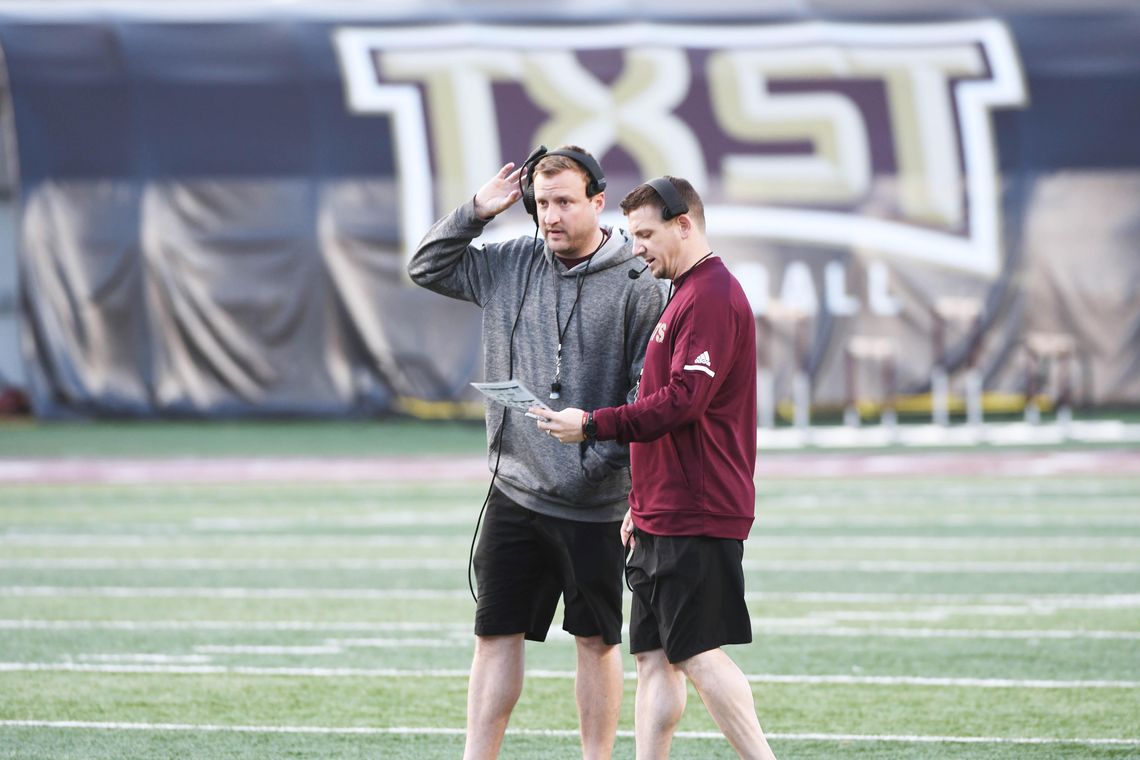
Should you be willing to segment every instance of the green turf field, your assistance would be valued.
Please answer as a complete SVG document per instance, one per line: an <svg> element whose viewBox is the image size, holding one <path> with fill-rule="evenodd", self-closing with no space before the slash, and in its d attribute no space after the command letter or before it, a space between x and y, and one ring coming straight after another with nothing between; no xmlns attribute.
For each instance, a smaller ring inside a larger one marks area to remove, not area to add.
<svg viewBox="0 0 1140 760"><path fill-rule="evenodd" d="M376 482L158 482L131 484L65 482L0 485L0 758L455 758L461 753L473 605L467 590L467 546L487 481L427 482L410 472L407 479ZM1140 758L1140 477L809 477L759 482L759 521L746 548L746 570L756 641L729 650L751 679L762 721L780 758ZM482 429L459 426L306 427L262 441L235 425L232 441L211 453L266 456L298 454L342 456L437 452L440 457L478 457ZM572 693L573 641L556 629L546 644L528 646L528 679L505 745L503 758L563 758L577 755L576 716ZM674 746L674 758L734 758L694 693ZM104 453L125 456L200 454L210 439L190 428L152 427L149 447L107 444ZM4 431L0 457L76 455L65 438L27 437L21 447ZM616 757L632 758L633 679L628 679Z"/></svg>

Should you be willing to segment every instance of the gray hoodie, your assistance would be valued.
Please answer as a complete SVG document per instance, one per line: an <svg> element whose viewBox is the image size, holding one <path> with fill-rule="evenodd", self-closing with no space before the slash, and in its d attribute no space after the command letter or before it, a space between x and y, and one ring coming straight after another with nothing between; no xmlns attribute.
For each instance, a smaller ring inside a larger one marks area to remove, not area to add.
<svg viewBox="0 0 1140 760"><path fill-rule="evenodd" d="M665 305L665 290L651 275L630 279L628 272L641 269L623 232L615 231L592 259L569 270L553 258L542 241L526 237L478 247L470 245L488 223L476 216L471 200L435 224L425 236L407 269L414 282L435 292L481 306L486 380L517 379L544 399L554 378L559 331L564 329L561 374L561 399L546 401L554 409L573 407L589 410L633 401L648 339ZM628 449L612 441L568 446L543 433L517 410L507 413L496 484L509 498L536 512L566 519L595 522L620 520L627 509L630 484ZM497 453L492 447L504 419L503 407L489 402L486 409L490 467L494 467Z"/></svg>

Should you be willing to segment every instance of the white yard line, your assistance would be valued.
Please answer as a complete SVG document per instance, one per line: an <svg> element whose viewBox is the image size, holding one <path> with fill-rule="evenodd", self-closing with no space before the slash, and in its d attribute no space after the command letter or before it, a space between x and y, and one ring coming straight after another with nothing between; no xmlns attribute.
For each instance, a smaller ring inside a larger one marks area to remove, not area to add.
<svg viewBox="0 0 1140 760"><path fill-rule="evenodd" d="M202 665L210 663L210 658L203 655L178 655L127 653L111 653L103 654L94 653L77 655L78 659L87 662L92 662L116 664L129 663L144 663L158 665Z"/></svg>
<svg viewBox="0 0 1140 760"><path fill-rule="evenodd" d="M328 622L294 620L272 621L151 620L55 620L7 619L0 621L0 630L108 630L131 631L171 631L194 630L217 631L320 632L380 632L385 631L416 632L471 633L472 623L459 623L367 622L362 621Z"/></svg>
<svg viewBox="0 0 1140 760"><path fill-rule="evenodd" d="M762 675L746 675L749 682L758 683L781 684L914 686L932 686L978 688L1055 689L1102 689L1106 688L1133 689L1140 688L1140 681L1130 680L1080 680L951 678L906 676L788 675L760 674Z"/></svg>
<svg viewBox="0 0 1140 760"><path fill-rule="evenodd" d="M372 589L279 587L263 588L250 587L42 586L0 585L0 597L172 598L239 599L306 599L378 600L401 599L419 600L470 599L469 589ZM822 592L746 592L746 600L755 602L835 603L852 604L933 604L944 605L1011 604L1028 605L1037 609L1132 609L1140 607L1140 594L977 594Z"/></svg>
<svg viewBox="0 0 1140 760"><path fill-rule="evenodd" d="M0 545L73 548L78 547L124 548L184 546L216 548L224 546L234 546L244 548L279 548L286 549L322 547L355 547L360 548L402 546L423 548L430 547L467 546L471 537L424 534L384 535L247 535L174 533L170 534L139 533L91 534L65 534L16 532L12 529L0 535ZM1041 539L1046 545L1049 539ZM1042 545L1035 543L1026 547ZM1135 543L1140 547L1140 538Z"/></svg>
<svg viewBox="0 0 1140 760"><path fill-rule="evenodd" d="M987 549L1002 550L1025 549L1090 549L1113 548L1140 548L1140 538L1120 536L1052 536L1030 537L937 537L915 536L825 536L799 535L775 536L762 534L750 536L745 543L746 552L750 547L779 548L783 547L808 548L846 548L853 549L974 550Z"/></svg>
<svg viewBox="0 0 1140 760"><path fill-rule="evenodd" d="M422 669L277 667L199 665L98 664L77 662L0 662L0 672L77 672L125 674L278 676L310 678L467 678L470 671L455 669ZM750 674L746 677L751 683L789 684L881 686L928 686L978 688L1050 689L1140 689L1140 681L1095 679L1091 680L1000 679L895 676L805 675ZM570 671L526 670L527 678L562 680L575 680L576 674ZM625 680L635 680L635 672L626 672Z"/></svg>
<svg viewBox="0 0 1140 760"><path fill-rule="evenodd" d="M885 560L743 560L744 570L759 571L899 573L973 573L996 574L1019 573L1107 573L1140 573L1140 563L1133 562L1033 561L931 561Z"/></svg>
<svg viewBox="0 0 1140 760"><path fill-rule="evenodd" d="M1007 593L968 594L871 592L746 592L747 601L762 602L825 603L898 605L902 604L971 605L1007 605L1011 604L1026 605L1040 609L1131 609L1140 607L1140 594L1029 594ZM0 587L0 596L4 588Z"/></svg>
<svg viewBox="0 0 1140 760"><path fill-rule="evenodd" d="M0 460L0 482L19 483L101 483L105 484L204 483L350 483L387 481L448 483L485 480L489 474L485 457L462 456L378 457L372 458L316 458L308 457L252 458L231 457L223 458L102 459L94 458L46 459L29 458Z"/></svg>
<svg viewBox="0 0 1140 760"><path fill-rule="evenodd" d="M66 631L71 630L164 631L227 631L344 633L417 632L440 634L450 638L434 641L446 641L454 647L456 637L471 637L471 623L405 623L346 621L341 623L286 620L278 621L89 620L0 619L0 630ZM1140 640L1140 632L1123 630L1079 629L1023 629L870 627L834 626L826 617L818 620L755 618L752 632L763 636L782 635L849 638L916 638L1023 640ZM553 628L549 633L548 640L571 640L571 636ZM389 639L384 642L428 642L428 639ZM359 641L380 641L373 638Z"/></svg>
<svg viewBox="0 0 1140 760"><path fill-rule="evenodd" d="M467 546L471 538L425 534L385 535L328 535L306 536L293 535L167 534L141 533L88 534L28 533L12 530L0 534L0 546L121 548L192 547L212 548L229 547L268 549L357 548L403 546L424 548ZM1140 548L1140 538L1124 536L957 537L909 536L861 536L767 535L761 533L749 537L745 548L802 548L949 550L1010 550Z"/></svg>
<svg viewBox="0 0 1140 760"><path fill-rule="evenodd" d="M0 569L78 570L189 570L198 571L221 570L426 570L460 570L467 567L467 561L460 559L414 558L238 559L180 558L19 558L0 560ZM905 560L743 560L743 569L753 572L810 572L952 574L970 573L993 574L1061 574L1084 573L1113 574L1140 574L1140 562L1061 561L927 561Z"/></svg>
<svg viewBox="0 0 1140 760"><path fill-rule="evenodd" d="M767 509L761 502L754 531L757 536L772 528L804 530L853 527L864 529L906 529L930 531L936 528L1061 528L1076 532L1091 528L1135 528L1140 525L1140 515L1136 515L1128 502L1110 512L1091 514L1087 504L1083 512L1047 514L1027 513L1020 510L1000 511L996 508L977 512L962 511L931 514L896 512L877 514L855 508L819 510L786 508L778 511ZM377 529L434 526L466 531L474 524L477 508L467 507L458 510L382 511L360 515L330 515L322 517L201 517L182 522L149 523L141 534L164 536L199 532L206 539L234 534L286 532L298 535L335 529L359 531ZM111 519L104 524L119 531L126 529L127 522ZM93 507L88 515L83 515L88 521L107 520ZM157 505L153 511L156 516L163 514L162 507Z"/></svg>
<svg viewBox="0 0 1140 760"><path fill-rule="evenodd" d="M275 570L458 570L467 568L467 561L458 559L404 558L389 558L263 559L155 558L150 559L92 558L25 558L21 559L0 559L0 569L99 570L127 570L134 569L157 570Z"/></svg>
<svg viewBox="0 0 1140 760"><path fill-rule="evenodd" d="M364 648L407 649L420 648L455 649L469 644L468 640L458 640L454 638L404 638L393 638L327 639L323 645L309 646L253 645L199 645L194 647L195 653L211 655L339 655L351 648Z"/></svg>
<svg viewBox="0 0 1140 760"><path fill-rule="evenodd" d="M825 512L782 510L778 512L767 510L761 505L753 531L757 537L772 529L813 530L855 527L865 530L875 529L926 531L938 529L1016 528L1023 529L1062 529L1078 533L1088 529L1118 528L1131 529L1140 526L1140 517L1126 507L1113 513L1037 514L992 511L984 512L942 512L938 514L873 514L865 512L829 510ZM453 512L384 512L363 516L331 516L320 518L265 517L197 518L184 522L148 523L140 535L166 536L199 533L206 540L240 534L230 540L239 540L248 534L265 533L287 533L295 537L327 530L361 531L432 526L468 532L475 522L476 510L466 509ZM126 528L126 522L112 520L104 524L121 532ZM89 522L104 519L93 509L91 515L83 517ZM162 515L161 507L156 507L154 515Z"/></svg>
<svg viewBox="0 0 1140 760"><path fill-rule="evenodd" d="M369 589L198 587L120 587L0 586L0 596L27 597L73 597L132 598L195 598L218 599L311 599L380 600L402 599L417 600L470 599L470 592L466 589Z"/></svg>
<svg viewBox="0 0 1140 760"><path fill-rule="evenodd" d="M1083 504L1080 513L1037 514L1017 510L999 511L998 507L977 511L943 511L933 514L899 511L879 514L862 509L855 503L848 509L817 510L791 507L770 510L761 500L754 531L757 536L772 528L805 530L850 527L865 529L908 529L929 531L935 528L1062 528L1076 532L1091 528L1134 528L1140 525L1140 515L1134 514L1131 503L1122 501L1120 507L1093 514L1089 505ZM165 536L199 533L205 541L240 533L238 540L251 533L291 533L293 538L314 532L335 529L361 531L369 529L443 527L466 531L473 526L477 512L475 506L447 511L432 509L405 511L385 511L379 508L368 514L313 517L199 517L186 520L145 523L138 535ZM129 529L125 520L108 519L94 506L87 515L78 515L75 519L104 520L104 526L120 532ZM162 516L164 507L156 504L153 514Z"/></svg>
<svg viewBox="0 0 1140 760"><path fill-rule="evenodd" d="M1140 639L1140 632L1104 630L1025 630L973 629L902 628L812 627L784 627L762 626L752 628L755 633L767 636L783 635L848 638L976 639L989 640L1075 640L1079 639L1136 641Z"/></svg>
<svg viewBox="0 0 1140 760"><path fill-rule="evenodd" d="M225 733L301 734L306 735L381 735L464 736L464 728L446 727L413 727L244 725L120 722L23 720L0 720L0 728L42 728L87 730ZM881 734L848 734L767 732L768 738L776 741L959 744L1116 746L1140 746L1139 738L954 736ZM508 728L507 735L577 739L580 733L576 730ZM722 733L707 731L678 731L674 737L683 740L723 740ZM633 731L619 729L618 737L633 738Z"/></svg>
<svg viewBox="0 0 1140 760"><path fill-rule="evenodd" d="M315 517L200 517L189 520L184 529L207 532L239 532L295 529L309 531L315 528L383 528L432 525L437 526L465 526L474 522L477 507L447 510L431 509L396 511L389 511L379 508L361 510L367 514L355 515L331 515Z"/></svg>
<svg viewBox="0 0 1140 760"><path fill-rule="evenodd" d="M449 483L486 481L489 474L485 455L477 454L466 456L397 456L355 457L213 458L195 457L150 459L48 458L12 458L0 460L0 483L25 484L54 483L146 484L151 483L372 483L380 481ZM830 453L800 452L769 456L763 450L788 437L787 446L797 448L808 442L799 430L760 431L757 478L815 478L952 476L959 473L993 477L1024 477L1069 475L1140 474L1140 455L1130 449L1078 451L972 451L907 453ZM840 446L860 445L859 437L872 436L862 445L881 445L888 442L877 429L814 428L809 432L811 444L825 448L830 436L841 436ZM1119 443L1140 442L1140 426L1124 426L1120 423L1075 423L1070 431L1096 428L1112 431L1107 439ZM1000 428L991 424L985 428L991 435L1004 428L1018 432L1015 443L1028 444L1040 439L1043 428L1018 427ZM922 432L911 426L900 426L900 436ZM970 436L963 444L976 448L977 439ZM934 433L946 440L947 430L935 429Z"/></svg>
<svg viewBox="0 0 1140 760"><path fill-rule="evenodd" d="M822 515L801 514L796 516L767 515L762 512L757 517L757 531L761 532L766 528L831 528L849 526L857 526L861 528L913 528L917 529L998 527L1009 528L1066 528L1103 527L1134 528L1140 525L1140 516L1132 514L1104 515L1072 514L1068 515L943 513L936 515L916 515L896 516L866 514Z"/></svg>
<svg viewBox="0 0 1140 760"><path fill-rule="evenodd" d="M247 655L287 655L296 656L319 655L332 655L341 654L345 651L343 647L328 645L299 646L263 645L199 645L194 647L194 652L200 655L236 654Z"/></svg>

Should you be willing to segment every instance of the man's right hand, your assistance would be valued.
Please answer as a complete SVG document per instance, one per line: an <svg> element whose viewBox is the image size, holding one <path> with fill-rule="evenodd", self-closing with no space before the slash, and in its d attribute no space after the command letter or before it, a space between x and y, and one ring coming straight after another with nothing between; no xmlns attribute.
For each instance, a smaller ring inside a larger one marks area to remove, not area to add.
<svg viewBox="0 0 1140 760"><path fill-rule="evenodd" d="M633 535L633 524L631 511L627 510L622 522L620 530L620 535L623 544L629 551L636 547L636 541Z"/></svg>
<svg viewBox="0 0 1140 760"><path fill-rule="evenodd" d="M474 206L476 215L485 220L490 220L522 198L519 188L519 176L522 168L514 169L514 162L509 162L501 168L499 172L478 191L474 198Z"/></svg>

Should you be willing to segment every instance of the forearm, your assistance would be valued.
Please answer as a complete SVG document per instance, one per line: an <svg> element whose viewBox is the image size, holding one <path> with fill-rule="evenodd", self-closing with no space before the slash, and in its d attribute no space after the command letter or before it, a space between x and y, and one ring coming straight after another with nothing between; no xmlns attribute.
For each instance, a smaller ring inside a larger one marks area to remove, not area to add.
<svg viewBox="0 0 1140 760"><path fill-rule="evenodd" d="M408 265L409 276L416 284L451 297L481 303L483 289L489 281L489 274L476 258L476 251L470 244L482 231L487 222L476 215L473 202L469 201L435 223L424 237Z"/></svg>
<svg viewBox="0 0 1140 760"><path fill-rule="evenodd" d="M612 440L624 445L634 442L646 442L654 440L690 423L699 418L707 406L708 393L689 378L681 376L656 392L631 404L595 410L596 436L599 441Z"/></svg>

